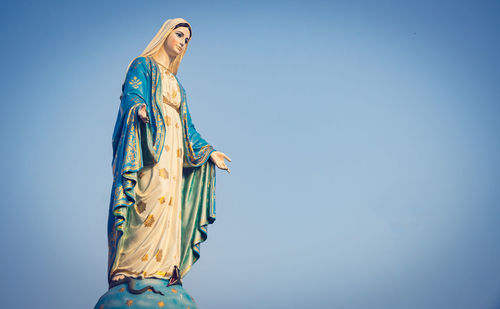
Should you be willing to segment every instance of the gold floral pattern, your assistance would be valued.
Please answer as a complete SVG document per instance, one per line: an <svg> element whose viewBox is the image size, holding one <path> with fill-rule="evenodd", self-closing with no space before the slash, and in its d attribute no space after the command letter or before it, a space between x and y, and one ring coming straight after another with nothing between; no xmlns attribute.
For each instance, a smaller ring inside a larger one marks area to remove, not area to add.
<svg viewBox="0 0 500 309"><path fill-rule="evenodd" d="M133 302L133 300L128 300L127 299L126 304L128 307L132 306Z"/></svg>
<svg viewBox="0 0 500 309"><path fill-rule="evenodd" d="M162 64L158 63L159 65L160 71L162 74L162 79L164 82L162 92L164 97L163 102L170 105L177 105L174 103L179 101L179 85L174 75L166 68Z"/></svg>
<svg viewBox="0 0 500 309"><path fill-rule="evenodd" d="M148 254L145 254L141 259L141 261L148 261L149 257Z"/></svg>
<svg viewBox="0 0 500 309"><path fill-rule="evenodd" d="M144 222L144 226L147 227L151 227L155 221L155 220L153 215L148 215L148 216Z"/></svg>
<svg viewBox="0 0 500 309"><path fill-rule="evenodd" d="M163 168L159 170L159 176L165 179L167 179L169 176L168 171L164 168Z"/></svg>
<svg viewBox="0 0 500 309"><path fill-rule="evenodd" d="M158 307L160 307L160 308L165 306L164 302L163 301L159 301L158 303Z"/></svg>
<svg viewBox="0 0 500 309"><path fill-rule="evenodd" d="M134 89L138 89L139 87L142 83L142 81L140 81L135 75L131 81L129 81L129 83Z"/></svg>
<svg viewBox="0 0 500 309"><path fill-rule="evenodd" d="M163 196L159 198L159 200L160 204L161 204L165 203L166 199L165 196Z"/></svg>

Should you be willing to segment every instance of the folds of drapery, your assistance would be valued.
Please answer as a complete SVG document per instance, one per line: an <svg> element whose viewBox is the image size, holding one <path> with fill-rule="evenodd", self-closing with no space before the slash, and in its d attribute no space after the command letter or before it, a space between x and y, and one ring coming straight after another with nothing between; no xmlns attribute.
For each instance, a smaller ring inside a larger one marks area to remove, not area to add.
<svg viewBox="0 0 500 309"><path fill-rule="evenodd" d="M113 135L113 175L114 179L111 195L108 222L108 245L109 249L108 264L108 281L120 255L120 240L122 235L127 232L127 213L129 208L135 206L135 199L134 188L137 182L137 172L144 166L157 163L162 153L166 127L163 120L163 116L159 105L161 101L161 79L156 62L151 57L138 57L131 63L122 88L123 92ZM214 148L204 140L196 130L187 107L185 90L179 82L182 97L179 111L183 127L184 153L184 167L182 185L182 212L181 275L185 275L200 256L200 244L207 238L207 226L215 221L215 165L208 159ZM145 103L150 122L146 124L141 121L137 115L137 111Z"/></svg>

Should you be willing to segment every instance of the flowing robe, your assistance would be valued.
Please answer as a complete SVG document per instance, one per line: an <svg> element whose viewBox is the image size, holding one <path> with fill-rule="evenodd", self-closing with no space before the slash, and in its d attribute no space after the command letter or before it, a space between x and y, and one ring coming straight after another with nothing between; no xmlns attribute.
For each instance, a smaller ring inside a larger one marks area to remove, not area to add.
<svg viewBox="0 0 500 309"><path fill-rule="evenodd" d="M167 128L161 111L161 74L156 62L149 57L138 57L131 63L122 88L123 92L119 111L113 135L113 174L114 178L110 201L108 225L108 280L111 280L123 247L122 235L128 232L128 211L135 206L136 198L134 189L137 183L138 172L144 167L158 163L164 147L164 141ZM181 253L179 269L183 278L200 256L200 244L207 239L207 226L215 221L215 164L208 159L214 148L202 138L193 125L187 105L185 90L177 80L181 93L181 104L179 110L183 135L183 166L181 192ZM144 103L150 120L146 125L137 115L137 111Z"/></svg>

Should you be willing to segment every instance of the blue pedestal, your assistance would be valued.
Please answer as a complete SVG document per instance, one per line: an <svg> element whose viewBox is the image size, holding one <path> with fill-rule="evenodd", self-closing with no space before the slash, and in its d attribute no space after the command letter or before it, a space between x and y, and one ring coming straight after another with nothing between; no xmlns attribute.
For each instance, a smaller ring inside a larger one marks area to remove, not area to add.
<svg viewBox="0 0 500 309"><path fill-rule="evenodd" d="M151 308L159 308L168 309L172 308L193 309L197 308L193 298L189 295L183 287L179 285L175 285L167 287L168 281L166 280L148 278L150 279L135 279L135 289L138 290L151 285L155 290L163 293L165 295L157 294L150 290L140 294L133 294L128 291L128 284L126 283L116 286L107 291L99 300L94 309Z"/></svg>

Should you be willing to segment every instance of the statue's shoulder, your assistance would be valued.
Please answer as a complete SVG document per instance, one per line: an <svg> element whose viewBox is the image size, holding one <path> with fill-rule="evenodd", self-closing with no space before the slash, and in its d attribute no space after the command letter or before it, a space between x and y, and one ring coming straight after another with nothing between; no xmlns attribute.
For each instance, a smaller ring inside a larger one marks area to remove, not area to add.
<svg viewBox="0 0 500 309"><path fill-rule="evenodd" d="M153 62L150 57L139 56L139 57L134 58L130 66L130 68L136 70L138 69L149 70L147 71L151 70L151 66L153 65Z"/></svg>

